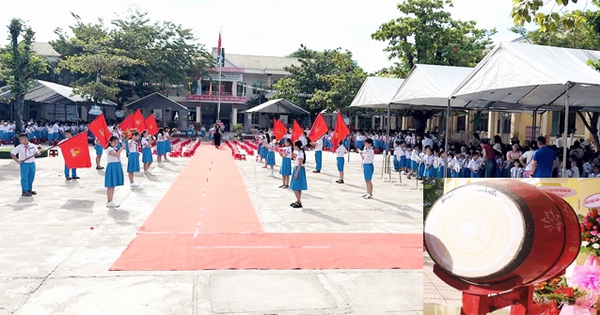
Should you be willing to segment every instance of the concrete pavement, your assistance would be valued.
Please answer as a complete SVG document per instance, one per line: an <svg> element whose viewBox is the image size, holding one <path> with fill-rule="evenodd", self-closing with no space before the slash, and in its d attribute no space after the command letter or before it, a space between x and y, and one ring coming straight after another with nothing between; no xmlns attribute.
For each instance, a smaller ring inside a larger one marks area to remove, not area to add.
<svg viewBox="0 0 600 315"><path fill-rule="evenodd" d="M64 181L62 156L37 159L37 171L34 188L39 194L33 197L20 197L18 165L10 160L0 160L0 314L337 314L421 314L423 309L423 272L419 270L244 270L145 272L109 272L108 268L121 254L188 160L184 158L172 159L163 169L152 166L154 176L146 178L140 174L135 175L142 187L132 190L126 185L116 189L115 200L122 205L116 210L107 210L103 173L92 168L77 170L81 180L68 182ZM253 160L238 162L253 203L266 232L327 232L422 233L422 191L414 189L414 182L404 186L380 179L381 155L376 158L374 200L362 200L364 186L358 155L354 154L346 165L346 185L336 184L335 155L325 153L323 174L308 174L309 190L303 197L304 208L301 212L288 206L293 197L289 191L278 188L281 179L267 177L268 172ZM308 170L314 168L314 154L309 151Z"/></svg>

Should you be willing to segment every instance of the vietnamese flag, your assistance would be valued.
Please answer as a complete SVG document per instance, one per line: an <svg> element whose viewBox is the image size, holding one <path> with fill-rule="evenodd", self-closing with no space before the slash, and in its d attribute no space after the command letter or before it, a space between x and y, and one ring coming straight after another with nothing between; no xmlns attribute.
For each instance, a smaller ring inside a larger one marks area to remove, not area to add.
<svg viewBox="0 0 600 315"><path fill-rule="evenodd" d="M293 123L292 136L292 142L294 142L299 139L299 137L303 134L303 130L300 126L296 120L295 119Z"/></svg>
<svg viewBox="0 0 600 315"><path fill-rule="evenodd" d="M153 113L146 118L145 123L146 129L150 135L155 136L153 135L157 134L159 129Z"/></svg>
<svg viewBox="0 0 600 315"><path fill-rule="evenodd" d="M69 169L82 168L87 168L91 167L91 163L90 152L88 145L87 138L87 133L82 132L58 144L59 148L60 148L66 164Z"/></svg>
<svg viewBox="0 0 600 315"><path fill-rule="evenodd" d="M139 109L135 111L134 116L134 123L135 129L137 129L140 134L143 130L147 129L146 128L145 120L140 110Z"/></svg>
<svg viewBox="0 0 600 315"><path fill-rule="evenodd" d="M332 143L335 151L335 149L337 149L339 141L341 141L347 137L350 133L344 121L342 114L338 112L336 121L336 125L332 138Z"/></svg>
<svg viewBox="0 0 600 315"><path fill-rule="evenodd" d="M280 120L276 119L274 121L273 131L274 135L277 140L281 140L285 135L287 132L287 128Z"/></svg>
<svg viewBox="0 0 600 315"><path fill-rule="evenodd" d="M127 138L129 138L130 130L134 128L135 128L135 119L134 114L131 114L125 118L119 125L119 127L123 133L127 135Z"/></svg>
<svg viewBox="0 0 600 315"><path fill-rule="evenodd" d="M89 124L88 128L94 135L99 141L103 148L107 148L111 134L106 123L106 121L103 114L101 114L96 118Z"/></svg>
<svg viewBox="0 0 600 315"><path fill-rule="evenodd" d="M312 142L315 142L328 132L328 127L323 118L321 113L319 113L308 135Z"/></svg>

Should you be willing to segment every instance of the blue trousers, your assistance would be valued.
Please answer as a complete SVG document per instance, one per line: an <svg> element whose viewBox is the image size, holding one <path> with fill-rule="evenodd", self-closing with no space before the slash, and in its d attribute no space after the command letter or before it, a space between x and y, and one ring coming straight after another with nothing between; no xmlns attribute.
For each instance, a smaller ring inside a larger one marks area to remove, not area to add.
<svg viewBox="0 0 600 315"><path fill-rule="evenodd" d="M36 167L35 162L31 162L33 163L21 163L20 166L21 184L22 188L22 192L32 191L32 186L35 176Z"/></svg>
<svg viewBox="0 0 600 315"><path fill-rule="evenodd" d="M322 151L315 151L315 152L316 170L319 171L321 170L322 164Z"/></svg>
<svg viewBox="0 0 600 315"><path fill-rule="evenodd" d="M73 178L77 176L76 173L76 169L69 169L65 163L64 171L65 177L66 178L73 177ZM69 176L69 171L71 172L71 176Z"/></svg>

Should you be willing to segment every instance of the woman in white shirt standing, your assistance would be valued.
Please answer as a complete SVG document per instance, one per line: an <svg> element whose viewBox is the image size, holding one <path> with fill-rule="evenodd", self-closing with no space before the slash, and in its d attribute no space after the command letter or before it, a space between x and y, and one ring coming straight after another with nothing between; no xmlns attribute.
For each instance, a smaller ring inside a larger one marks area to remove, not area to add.
<svg viewBox="0 0 600 315"><path fill-rule="evenodd" d="M109 140L109 145L106 150L107 154L107 165L105 175L105 186L107 189L107 202L106 206L109 208L115 208L120 206L113 201L114 194L114 190L116 186L122 186L124 183L124 176L122 166L120 159L120 155L122 151L124 146L122 144L120 149L116 149L119 143L119 138L112 136Z"/></svg>
<svg viewBox="0 0 600 315"><path fill-rule="evenodd" d="M366 188L367 192L363 197L365 199L371 199L373 190L372 177L374 171L373 160L374 162L373 139L365 139L365 150L361 152L361 154L363 161L363 173L366 184Z"/></svg>
<svg viewBox="0 0 600 315"><path fill-rule="evenodd" d="M344 184L344 166L345 160L344 158L346 153L348 152L342 141L340 141L337 148L335 154L336 152L337 167L339 174L339 179L335 182L339 184Z"/></svg>
<svg viewBox="0 0 600 315"><path fill-rule="evenodd" d="M293 190L297 201L289 205L295 208L302 208L301 195L303 190L307 190L307 183L305 167L305 152L303 148L303 143L298 139L294 144L294 149L297 151L296 156L294 169L292 170L293 176L290 183L290 189Z"/></svg>

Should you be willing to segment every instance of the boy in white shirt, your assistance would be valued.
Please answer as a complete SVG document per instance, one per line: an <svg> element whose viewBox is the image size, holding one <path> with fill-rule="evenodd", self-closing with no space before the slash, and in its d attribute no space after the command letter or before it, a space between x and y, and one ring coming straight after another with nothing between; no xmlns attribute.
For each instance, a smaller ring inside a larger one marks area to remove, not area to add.
<svg viewBox="0 0 600 315"><path fill-rule="evenodd" d="M337 148L336 149L336 156L337 166L339 174L339 179L335 182L339 184L344 184L344 166L345 160L344 158L346 153L348 152L346 148L343 144L343 141L340 141Z"/></svg>
<svg viewBox="0 0 600 315"><path fill-rule="evenodd" d="M39 156L42 154L39 150L41 147L30 144L27 138L27 134L20 134L19 137L20 144L13 148L10 154L11 158L20 165L21 184L22 190L22 196L29 197L38 194L32 190L32 186L35 176L36 167L35 162L35 156Z"/></svg>
<svg viewBox="0 0 600 315"><path fill-rule="evenodd" d="M479 156L479 152L474 152L472 156L472 158L469 162L467 167L470 169L472 178L481 177L482 172L480 172L481 164L482 160Z"/></svg>
<svg viewBox="0 0 600 315"><path fill-rule="evenodd" d="M400 142L398 141L395 142L394 151L394 158L393 162L395 171L398 172L399 172L401 167L401 161L403 156L404 158L404 152L400 145Z"/></svg>

